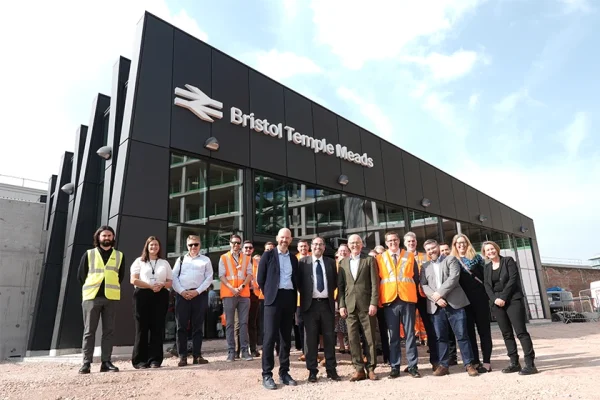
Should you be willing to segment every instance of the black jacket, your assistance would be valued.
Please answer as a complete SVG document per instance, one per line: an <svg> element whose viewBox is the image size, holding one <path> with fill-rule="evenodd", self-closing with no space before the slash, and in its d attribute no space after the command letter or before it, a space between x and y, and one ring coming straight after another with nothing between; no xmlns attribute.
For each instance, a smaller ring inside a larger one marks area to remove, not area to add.
<svg viewBox="0 0 600 400"><path fill-rule="evenodd" d="M511 257L506 257L500 256L500 279L496 286L496 290L494 289L494 285L492 282L492 261L488 262L485 266L484 275L484 280L485 288L489 298L493 302L499 298L507 302L509 301L523 298L523 293L521 285L521 280L518 268L515 260Z"/></svg>
<svg viewBox="0 0 600 400"><path fill-rule="evenodd" d="M257 282L263 293L264 297L264 305L269 306L274 304L277 296L280 277L280 267L277 247L272 250L264 252L260 260L260 261L257 273ZM291 278L294 290L298 288L296 281L298 266L298 261L296 257L290 253L290 260L292 267L292 274Z"/></svg>
<svg viewBox="0 0 600 400"><path fill-rule="evenodd" d="M304 312L308 310L312 303L313 288L316 278L313 273L313 259L311 255L300 259L298 265L298 273L296 281L297 281L300 295L300 302L301 311ZM334 293L337 286L337 271L335 261L328 257L323 257L323 267L327 282L327 287L329 302L332 313L335 313L335 302Z"/></svg>

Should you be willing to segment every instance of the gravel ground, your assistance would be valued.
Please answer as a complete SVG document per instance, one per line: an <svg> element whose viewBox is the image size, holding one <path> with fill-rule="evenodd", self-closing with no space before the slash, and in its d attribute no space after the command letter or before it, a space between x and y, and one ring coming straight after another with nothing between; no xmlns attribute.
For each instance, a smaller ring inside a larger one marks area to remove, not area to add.
<svg viewBox="0 0 600 400"><path fill-rule="evenodd" d="M541 374L525 377L514 374L506 375L499 372L507 363L504 345L497 327L493 330L494 348L492 359L493 372L473 378L466 375L461 366L451 367L451 375L443 377L432 377L425 348L419 347L421 379L414 379L405 374L395 380L388 379L389 367L383 366L375 370L382 380L376 382L366 381L354 383L347 381L352 369L349 356L338 354L338 372L345 378L341 383L325 380L323 367L317 384L306 383L308 374L304 363L296 361L300 353L293 351L291 374L300 384L296 387L281 387L275 391L267 391L261 387L260 360L225 363L224 341L210 341L206 347L214 349L204 354L211 364L200 366L177 367L175 358L166 359L161 370L135 370L129 362L115 362L122 372L116 373L98 373L99 364L93 364L93 373L85 376L77 375L78 365L53 363L24 363L6 362L0 364L0 399L147 399L154 398L185 399L195 398L218 399L251 399L258 395L261 399L306 399L329 398L343 399L361 397L365 399L436 399L449 397L494 400L545 399L600 399L597 379L600 371L600 323L529 325L537 356L537 365Z"/></svg>

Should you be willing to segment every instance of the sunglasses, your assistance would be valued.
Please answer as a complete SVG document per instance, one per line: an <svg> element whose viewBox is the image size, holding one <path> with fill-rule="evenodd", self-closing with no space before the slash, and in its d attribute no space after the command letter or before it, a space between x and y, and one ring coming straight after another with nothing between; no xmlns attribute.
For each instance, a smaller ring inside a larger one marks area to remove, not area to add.
<svg viewBox="0 0 600 400"><path fill-rule="evenodd" d="M251 246L244 246L244 249L253 249L253 247Z"/></svg>
<svg viewBox="0 0 600 400"><path fill-rule="evenodd" d="M239 245L242 243L238 241L231 241L230 243L233 245Z"/></svg>
<svg viewBox="0 0 600 400"><path fill-rule="evenodd" d="M191 243L187 245L189 246L187 247L198 247L199 245L199 243Z"/></svg>

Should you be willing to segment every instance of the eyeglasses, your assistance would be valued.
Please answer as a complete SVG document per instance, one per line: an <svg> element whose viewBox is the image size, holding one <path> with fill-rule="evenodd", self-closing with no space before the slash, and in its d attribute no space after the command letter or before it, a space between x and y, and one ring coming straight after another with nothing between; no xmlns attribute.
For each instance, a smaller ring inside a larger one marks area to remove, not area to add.
<svg viewBox="0 0 600 400"><path fill-rule="evenodd" d="M246 250L250 250L253 249L253 246L244 246L245 251Z"/></svg>
<svg viewBox="0 0 600 400"><path fill-rule="evenodd" d="M188 247L197 247L201 244L197 243L190 243L189 242Z"/></svg>
<svg viewBox="0 0 600 400"><path fill-rule="evenodd" d="M457 246L464 245L466 246L468 244L465 242L456 242L456 244Z"/></svg>
<svg viewBox="0 0 600 400"><path fill-rule="evenodd" d="M390 239L385 242L391 243L398 242L399 242L399 239Z"/></svg>
<svg viewBox="0 0 600 400"><path fill-rule="evenodd" d="M242 243L238 241L231 241L230 243L233 245L239 245Z"/></svg>

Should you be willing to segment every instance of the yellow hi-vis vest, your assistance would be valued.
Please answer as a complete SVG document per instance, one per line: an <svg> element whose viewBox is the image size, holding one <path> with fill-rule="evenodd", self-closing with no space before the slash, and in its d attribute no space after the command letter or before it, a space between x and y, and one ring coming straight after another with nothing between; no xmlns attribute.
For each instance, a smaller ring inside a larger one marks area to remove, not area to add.
<svg viewBox="0 0 600 400"><path fill-rule="evenodd" d="M100 251L96 248L87 251L89 271L85 282L82 288L82 296L83 300L91 300L95 298L104 279L105 297L110 300L120 300L120 286L118 273L120 268L123 256L121 252L113 249L113 250L106 264L104 264Z"/></svg>
<svg viewBox="0 0 600 400"><path fill-rule="evenodd" d="M402 250L398 263L394 265L392 257L388 250L376 257L378 267L380 280L379 293L380 305L393 302L397 297L406 302L413 303L417 303L417 291L416 284L414 280L414 254Z"/></svg>

